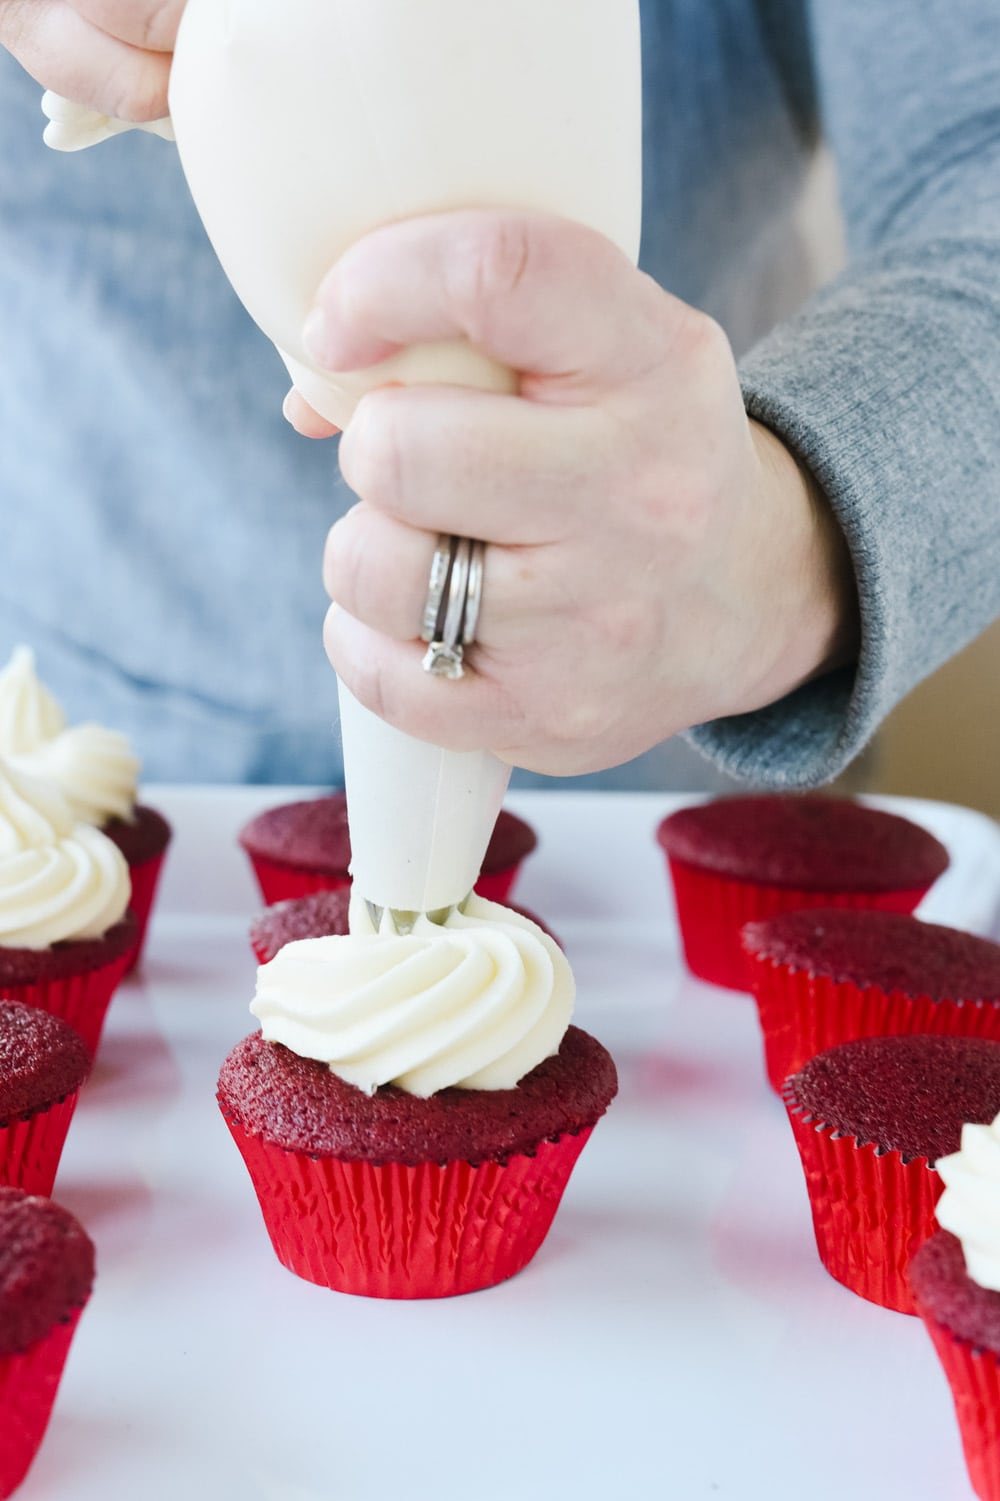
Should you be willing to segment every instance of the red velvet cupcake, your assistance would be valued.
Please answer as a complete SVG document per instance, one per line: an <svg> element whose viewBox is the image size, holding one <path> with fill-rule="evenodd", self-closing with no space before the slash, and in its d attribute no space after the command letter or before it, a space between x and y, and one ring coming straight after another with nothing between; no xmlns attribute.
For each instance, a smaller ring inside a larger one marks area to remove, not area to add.
<svg viewBox="0 0 1000 1501"><path fill-rule="evenodd" d="M747 925L742 935L763 1033L766 1070L772 1086L780 1092L786 1077L813 1056L836 1043L858 1037L914 1033L978 1036L1000 1041L1000 945L957 929L922 922L912 916L876 911L806 909Z"/></svg>
<svg viewBox="0 0 1000 1501"><path fill-rule="evenodd" d="M303 897L290 899L267 906L255 919L250 926L250 942L259 963L266 964L289 942L310 938L348 934L351 887L345 886L332 890L315 892ZM516 906L511 909L527 917L552 936L551 931L531 912Z"/></svg>
<svg viewBox="0 0 1000 1501"><path fill-rule="evenodd" d="M813 907L860 908L910 913L949 863L946 848L928 832L908 820L848 800L822 796L774 795L719 799L679 810L660 822L656 838L667 856L686 961L692 973L705 981L738 989L750 989L747 960L739 940L743 925L781 912Z"/></svg>
<svg viewBox="0 0 1000 1501"><path fill-rule="evenodd" d="M65 801L75 821L100 829L121 851L128 863L132 892L130 904L138 922L134 965L139 959L171 830L166 820L154 809L135 805L140 764L124 734L90 722L69 726L60 706L36 674L34 656L28 647L18 646L0 673L0 755L11 769L52 787Z"/></svg>
<svg viewBox="0 0 1000 1501"><path fill-rule="evenodd" d="M50 1195L80 1088L90 1070L90 1055L81 1037L63 1020L32 1007L0 1000L0 1185L18 1187L31 1194Z"/></svg>
<svg viewBox="0 0 1000 1501"><path fill-rule="evenodd" d="M548 1230L577 1157L617 1090L615 1066L606 1050L585 1032L570 1026L560 1048L510 1090L447 1088L423 1099L387 1084L370 1095L337 1077L328 1066L254 1034L238 1045L221 1068L218 1096L220 1107L252 1178L277 1258L298 1276L340 1291L387 1298L426 1298L456 1295L491 1286L518 1273L536 1253Z"/></svg>
<svg viewBox="0 0 1000 1501"><path fill-rule="evenodd" d="M66 1021L82 1038L92 1058L97 1052L108 1008L118 986L134 959L139 928L130 910L100 938L61 941L42 949L0 946L0 997L44 1010Z"/></svg>
<svg viewBox="0 0 1000 1501"><path fill-rule="evenodd" d="M24 1479L45 1434L69 1349L81 1313L90 1296L94 1275L94 1246L74 1217L49 1199L29 1195L18 1189L0 1186L0 1498L10 1497Z"/></svg>
<svg viewBox="0 0 1000 1501"><path fill-rule="evenodd" d="M161 813L148 806L137 804L129 817L114 817L101 825L102 831L122 853L128 865L131 884L130 907L136 918L137 930L134 951L128 969L135 968L141 961L148 929L167 849L172 836L171 826Z"/></svg>
<svg viewBox="0 0 1000 1501"><path fill-rule="evenodd" d="M947 1377L952 1394L970 1481L980 1501L1000 1501L1000 1292L979 1286L968 1274L960 1240L947 1231L939 1230L920 1247L910 1265L910 1281L915 1307L924 1322Z"/></svg>
<svg viewBox="0 0 1000 1501"><path fill-rule="evenodd" d="M920 1035L864 1038L838 1044L812 1059L786 1082L783 1095L805 1173L819 1255L831 1275L864 1298L902 1312L915 1313L907 1269L914 1250L936 1230L934 1211L944 1185L934 1166L938 1158L957 1151L965 1122L990 1123L1000 1110L1000 1044L985 1039Z"/></svg>
<svg viewBox="0 0 1000 1501"><path fill-rule="evenodd" d="M300 801L269 809L253 818L241 831L238 841L250 858L264 901L268 904L322 890L333 890L350 884L349 870L351 855L345 793L337 792L319 798ZM522 860L536 847L537 837L528 824L507 810L501 810L485 856L476 890L490 900L503 902L511 891Z"/></svg>

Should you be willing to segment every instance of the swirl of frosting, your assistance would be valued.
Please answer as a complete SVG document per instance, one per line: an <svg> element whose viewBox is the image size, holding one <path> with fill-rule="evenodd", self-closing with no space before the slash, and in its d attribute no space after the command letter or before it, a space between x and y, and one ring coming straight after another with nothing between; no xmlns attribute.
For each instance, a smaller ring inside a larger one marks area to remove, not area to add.
<svg viewBox="0 0 1000 1501"><path fill-rule="evenodd" d="M61 707L37 677L33 652L19 645L0 675L0 754L14 769L53 784L65 797L76 821L100 826L113 817L129 818L134 810L140 764L124 734L89 722L67 729Z"/></svg>
<svg viewBox="0 0 1000 1501"><path fill-rule="evenodd" d="M98 830L75 822L69 805L57 790L21 774L0 761L0 946L40 949L65 939L100 937L123 916L130 898L128 866L117 847Z"/></svg>
<svg viewBox="0 0 1000 1501"><path fill-rule="evenodd" d="M424 1099L449 1085L482 1090L510 1088L558 1048L571 1016L575 989L570 967L557 943L527 918L474 894L441 925L422 915L408 935L375 931L362 898L352 896L349 935L292 941L258 971L256 994L250 1009L260 1019L264 1037L326 1064L342 1079L369 1093L387 1082Z"/></svg>
<svg viewBox="0 0 1000 1501"><path fill-rule="evenodd" d="M7 664L0 672L0 756L7 757L31 752L65 729L65 716L56 699L42 684L36 674L34 653L27 647L19 644L14 650Z"/></svg>
<svg viewBox="0 0 1000 1501"><path fill-rule="evenodd" d="M966 1123L962 1129L960 1150L936 1160L935 1167L947 1187L935 1208L939 1224L960 1239L969 1277L984 1288L1000 1291L1000 1118L999 1114L990 1125Z"/></svg>

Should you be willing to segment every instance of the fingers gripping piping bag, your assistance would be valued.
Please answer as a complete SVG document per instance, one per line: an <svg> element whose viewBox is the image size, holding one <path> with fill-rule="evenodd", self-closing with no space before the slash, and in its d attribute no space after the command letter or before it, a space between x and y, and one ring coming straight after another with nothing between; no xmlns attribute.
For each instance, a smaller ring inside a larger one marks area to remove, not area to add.
<svg viewBox="0 0 1000 1501"><path fill-rule="evenodd" d="M641 210L641 83L638 0L298 0L188 0L177 40L170 85L170 108L183 170L222 266L251 315L274 342L297 388L317 411L343 429L363 392L388 381L460 384L501 391L517 390L517 376L465 342L413 347L360 374L329 374L311 363L301 343L302 327L324 273L356 239L387 222L427 213L482 206L548 211L596 228L636 260ZM420 912L463 900L473 884L509 778L509 769L487 752L450 752L412 739L379 721L340 688L354 880L362 894L377 906Z"/></svg>

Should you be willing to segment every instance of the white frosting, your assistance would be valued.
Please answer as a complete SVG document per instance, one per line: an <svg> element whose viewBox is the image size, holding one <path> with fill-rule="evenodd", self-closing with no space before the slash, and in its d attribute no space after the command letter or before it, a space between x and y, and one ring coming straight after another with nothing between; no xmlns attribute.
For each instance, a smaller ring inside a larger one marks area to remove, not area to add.
<svg viewBox="0 0 1000 1501"><path fill-rule="evenodd" d="M174 140L173 128L169 117L147 122L129 122L91 110L51 91L46 91L42 96L41 107L49 122L43 133L43 142L54 150L72 152L95 145L121 133L135 129L151 133L169 141Z"/></svg>
<svg viewBox="0 0 1000 1501"><path fill-rule="evenodd" d="M510 1088L559 1047L572 1013L575 989L570 967L558 944L527 918L474 895L441 926L421 916L408 936L374 929L363 899L355 893L350 906L350 935L294 941L258 971L256 994L250 1009L260 1020L264 1037L327 1064L339 1077L369 1093L388 1082L422 1098L452 1085L481 1090Z"/></svg>
<svg viewBox="0 0 1000 1501"><path fill-rule="evenodd" d="M1000 1291L1000 1118L999 1114L990 1125L967 1123L962 1127L960 1151L938 1159L935 1166L946 1186L935 1210L939 1224L961 1240L968 1276L985 1288Z"/></svg>
<svg viewBox="0 0 1000 1501"><path fill-rule="evenodd" d="M92 723L66 728L63 711L36 675L34 655L27 647L18 646L0 675L0 755L16 770L52 784L66 798L75 821L102 825L114 816L129 818L134 808L140 764L124 734Z"/></svg>
<svg viewBox="0 0 1000 1501"><path fill-rule="evenodd" d="M75 821L69 805L56 789L26 776L0 761L0 946L41 949L64 939L100 937L123 916L130 898L130 881L126 861L115 845L97 830Z"/></svg>

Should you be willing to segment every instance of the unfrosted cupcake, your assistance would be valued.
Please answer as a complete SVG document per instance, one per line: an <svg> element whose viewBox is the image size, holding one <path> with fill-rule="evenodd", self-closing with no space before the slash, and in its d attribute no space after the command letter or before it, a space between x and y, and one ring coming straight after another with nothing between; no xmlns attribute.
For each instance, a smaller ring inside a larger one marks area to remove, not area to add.
<svg viewBox="0 0 1000 1501"><path fill-rule="evenodd" d="M849 800L815 795L771 795L723 798L684 808L661 821L656 838L667 856L686 961L693 974L709 982L738 989L750 989L746 957L739 941L743 925L785 911L814 907L861 908L911 913L950 861L945 847L924 829L906 819Z"/></svg>
<svg viewBox="0 0 1000 1501"><path fill-rule="evenodd" d="M239 842L250 859L265 902L269 903L350 885L351 852L345 795L343 791L269 808L249 821L239 834ZM501 811L487 849L476 890L489 900L503 902L509 896L521 864L536 846L538 837L525 821L505 809Z"/></svg>
<svg viewBox="0 0 1000 1501"><path fill-rule="evenodd" d="M90 1298L94 1276L94 1246L73 1216L49 1199L8 1187L0 1187L0 1497L9 1497L26 1476L48 1426L66 1359L82 1311Z"/></svg>
<svg viewBox="0 0 1000 1501"><path fill-rule="evenodd" d="M80 1034L92 1055L96 1052L108 1005L134 953L137 934L136 920L128 909L130 890L128 869L119 849L96 828L74 822L67 803L53 787L16 772L0 759L0 997L34 1006L63 1018Z"/></svg>
<svg viewBox="0 0 1000 1501"><path fill-rule="evenodd" d="M345 886L330 890L318 891L303 897L289 899L267 906L252 921L249 934L252 948L259 963L264 965L274 958L285 944L296 940L348 934L351 887ZM535 914L513 905L510 909L530 919L552 937L552 932Z"/></svg>
<svg viewBox="0 0 1000 1501"><path fill-rule="evenodd" d="M0 1000L0 1184L44 1195L50 1194L81 1086L90 1071L90 1055L82 1038L62 1019L44 1011L15 1002Z"/></svg>
<svg viewBox="0 0 1000 1501"><path fill-rule="evenodd" d="M831 1275L864 1298L901 1312L914 1313L907 1268L915 1249L935 1230L934 1209L944 1186L935 1163L957 1149L964 1122L990 1122L1000 1109L1000 1043L976 1038L929 1036L896 1036L857 1039L839 1044L813 1058L787 1080L783 1095L804 1169L819 1256Z"/></svg>
<svg viewBox="0 0 1000 1501"><path fill-rule="evenodd" d="M953 928L922 922L913 916L874 911L806 909L747 925L741 934L762 1029L767 1077L779 1092L786 1077L813 1056L836 1043L858 1037L914 1033L978 1036L1000 1041L1000 944Z"/></svg>
<svg viewBox="0 0 1000 1501"><path fill-rule="evenodd" d="M9 766L52 784L65 797L75 821L97 827L120 849L128 864L131 883L131 907L137 921L137 938L133 964L139 961L171 832L169 824L157 810L137 803L137 786L140 764L124 734L90 722L68 727L61 707L37 677L33 652L20 645L0 674L0 754Z"/></svg>
<svg viewBox="0 0 1000 1501"><path fill-rule="evenodd" d="M601 1045L569 1023L575 987L559 946L531 921L475 896L442 927L422 918L409 936L374 932L361 901L354 903L351 935L290 942L259 973L254 1009L263 1029L234 1048L219 1075L219 1104L250 1173L277 1256L298 1275L337 1290L391 1298L442 1297L489 1286L517 1273L541 1246L579 1152L617 1090L615 1066Z"/></svg>
<svg viewBox="0 0 1000 1501"><path fill-rule="evenodd" d="M965 1124L959 1151L939 1160L937 1166L945 1188L936 1210L941 1228L916 1253L909 1272L915 1305L928 1330L951 1387L970 1480L980 1501L1000 1501L1000 1214L1000 1116L989 1125Z"/></svg>

